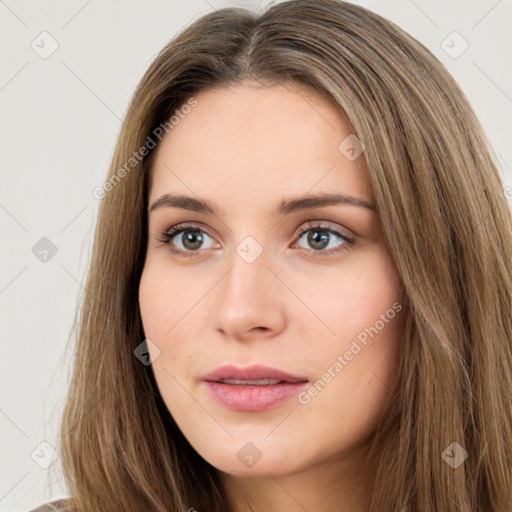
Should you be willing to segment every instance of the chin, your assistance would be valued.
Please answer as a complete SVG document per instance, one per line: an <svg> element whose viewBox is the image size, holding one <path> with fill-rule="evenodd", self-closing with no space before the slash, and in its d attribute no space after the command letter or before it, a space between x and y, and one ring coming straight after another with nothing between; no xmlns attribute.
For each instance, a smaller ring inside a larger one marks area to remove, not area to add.
<svg viewBox="0 0 512 512"><path fill-rule="evenodd" d="M242 441L238 439L233 439L228 443L220 444L215 447L209 446L204 449L194 447L199 454L210 464L222 472L235 476L268 477L269 473L274 476L291 473L298 467L297 452L293 454L287 453L278 445L271 445L267 442L258 442Z"/></svg>
<svg viewBox="0 0 512 512"><path fill-rule="evenodd" d="M265 460L261 459L252 467L248 467L236 460L223 458L219 459L214 459L208 462L222 472L233 476L242 477L263 478L267 478L270 476L278 477L293 473L296 468L289 466L284 460L266 458Z"/></svg>

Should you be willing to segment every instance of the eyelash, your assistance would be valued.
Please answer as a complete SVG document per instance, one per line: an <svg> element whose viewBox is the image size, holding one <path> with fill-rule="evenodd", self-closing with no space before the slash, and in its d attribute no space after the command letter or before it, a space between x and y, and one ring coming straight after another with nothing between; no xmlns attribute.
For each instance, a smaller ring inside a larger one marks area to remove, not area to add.
<svg viewBox="0 0 512 512"><path fill-rule="evenodd" d="M344 243L336 249L332 249L328 251L310 249L310 252L324 254L333 255L348 250L355 245L355 240L325 225L315 223L312 221L307 223L305 227L298 231L294 236L300 240L303 235L309 231L317 230L329 233L339 237ZM157 238L159 242L165 245L169 245L169 251L174 254L180 257L193 257L201 251L185 251L173 248L170 242L178 235L186 231L198 231L210 235L196 224L182 223L171 227Z"/></svg>

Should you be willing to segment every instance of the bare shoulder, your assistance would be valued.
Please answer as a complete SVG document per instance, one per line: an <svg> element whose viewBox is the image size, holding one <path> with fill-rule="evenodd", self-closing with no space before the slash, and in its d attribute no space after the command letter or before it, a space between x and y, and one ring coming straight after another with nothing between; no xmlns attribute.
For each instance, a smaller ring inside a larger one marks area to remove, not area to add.
<svg viewBox="0 0 512 512"><path fill-rule="evenodd" d="M71 509L69 507L69 500L65 499L61 499L47 503L29 512L53 512L57 511L60 512L64 512Z"/></svg>

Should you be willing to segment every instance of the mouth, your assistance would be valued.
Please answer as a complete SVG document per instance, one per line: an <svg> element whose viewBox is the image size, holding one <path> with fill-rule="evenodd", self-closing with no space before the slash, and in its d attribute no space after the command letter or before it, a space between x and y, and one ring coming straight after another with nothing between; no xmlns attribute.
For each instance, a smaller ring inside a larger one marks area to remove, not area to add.
<svg viewBox="0 0 512 512"><path fill-rule="evenodd" d="M266 379L249 380L241 379L229 378L227 379L221 379L215 382L225 383L224 384L240 385L261 386L265 386L278 384L284 381L277 379L266 378Z"/></svg>
<svg viewBox="0 0 512 512"><path fill-rule="evenodd" d="M260 365L255 365L248 367L240 367L229 365L218 368L203 378L212 396L218 403L227 408L236 411L254 412L269 409L283 403L299 393L310 382L306 378L291 374L278 369Z"/></svg>

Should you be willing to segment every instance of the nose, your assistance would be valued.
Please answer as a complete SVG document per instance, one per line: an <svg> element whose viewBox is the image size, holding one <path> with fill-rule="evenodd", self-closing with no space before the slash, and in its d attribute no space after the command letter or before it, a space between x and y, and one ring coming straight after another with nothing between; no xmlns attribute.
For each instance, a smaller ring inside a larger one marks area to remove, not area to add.
<svg viewBox="0 0 512 512"><path fill-rule="evenodd" d="M214 306L211 320L214 328L226 338L236 339L242 341L254 338L270 338L281 332L286 326L286 303L289 298L286 293L286 288L276 275L277 273L264 250L254 261L250 262L235 252L230 262L230 268L218 285L214 298Z"/></svg>

